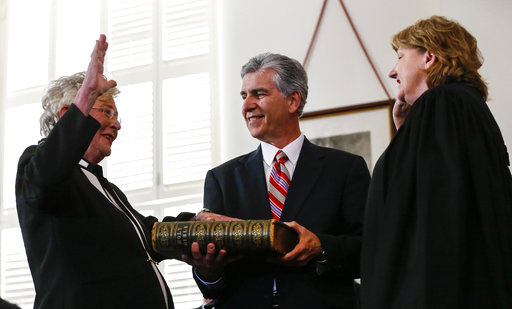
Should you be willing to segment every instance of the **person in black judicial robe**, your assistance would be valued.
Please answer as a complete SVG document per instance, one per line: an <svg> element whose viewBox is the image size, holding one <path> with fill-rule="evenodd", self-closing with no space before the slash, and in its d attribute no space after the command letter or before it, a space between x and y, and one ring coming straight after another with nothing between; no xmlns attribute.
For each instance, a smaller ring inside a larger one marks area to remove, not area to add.
<svg viewBox="0 0 512 309"><path fill-rule="evenodd" d="M423 20L395 35L392 44L400 59L389 75L399 81L398 100L394 109L395 121L400 128L388 147L375 166L369 191L363 236L361 301L363 309L424 309L512 308L512 184L508 154L499 128L486 104L487 88L477 71L481 64L475 40L460 24L442 17L435 16Z"/></svg>
<svg viewBox="0 0 512 309"><path fill-rule="evenodd" d="M164 258L150 251L150 228L157 218L144 217L132 208L123 193L94 170L99 162L111 152L110 148L120 128L113 96L116 83L103 78L103 61L107 46L105 36L101 35L94 48L87 73L64 77L51 84L42 102L56 105L52 110L60 113L54 125L42 126L42 130L49 133L47 138L25 150L19 161L16 183L17 210L29 264L34 282L36 293L34 308L48 309L67 308L134 308L173 308L172 298L165 281L152 261ZM119 196L111 202L113 195Z"/></svg>
<svg viewBox="0 0 512 309"><path fill-rule="evenodd" d="M368 168L361 157L338 150L316 146L308 141L300 132L298 117L304 105L307 94L307 75L299 63L285 56L273 54L262 54L251 59L242 69L243 82L241 95L244 101L242 113L252 136L263 142L255 151L231 160L209 171L205 179L204 206L215 214L206 212L200 214L200 220L226 220L225 216L243 219L272 219L264 165L264 151L272 152L269 162L280 148L291 158L294 146L298 157L280 220L284 222L297 221L291 226L299 232L300 241L293 251L280 259L278 263L250 255L226 265L219 284L204 284L218 279L204 280L197 267L194 277L205 297L214 299L215 308L270 308L274 305L285 308L356 308L353 278L358 278L363 211L369 180ZM278 74L285 85L276 84ZM274 280L278 296L273 296ZM283 72L281 65L293 71ZM203 256L198 254L194 258L199 261ZM306 85L304 90L296 85Z"/></svg>

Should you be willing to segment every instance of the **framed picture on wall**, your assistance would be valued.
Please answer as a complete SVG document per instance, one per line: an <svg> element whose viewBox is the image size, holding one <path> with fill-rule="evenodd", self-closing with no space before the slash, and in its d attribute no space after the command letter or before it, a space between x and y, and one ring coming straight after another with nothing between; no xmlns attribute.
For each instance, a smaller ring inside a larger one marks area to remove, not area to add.
<svg viewBox="0 0 512 309"><path fill-rule="evenodd" d="M309 113L305 113L300 120L301 130L310 141L318 145L339 149L363 156L371 172L376 162L388 145L395 132L391 117L392 102L388 101L382 101L354 106Z"/></svg>

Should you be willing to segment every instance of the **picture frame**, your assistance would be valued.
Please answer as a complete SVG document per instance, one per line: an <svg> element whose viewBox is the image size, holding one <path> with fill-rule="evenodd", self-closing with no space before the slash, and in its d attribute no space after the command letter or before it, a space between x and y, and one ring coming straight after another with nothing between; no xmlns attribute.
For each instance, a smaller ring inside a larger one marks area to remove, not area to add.
<svg viewBox="0 0 512 309"><path fill-rule="evenodd" d="M392 107L395 100L385 100L381 101L368 103L306 113L303 114L300 121L301 130L308 139L315 144L338 149L360 155L364 158L371 172L375 164L380 156L385 150L396 132L392 119Z"/></svg>

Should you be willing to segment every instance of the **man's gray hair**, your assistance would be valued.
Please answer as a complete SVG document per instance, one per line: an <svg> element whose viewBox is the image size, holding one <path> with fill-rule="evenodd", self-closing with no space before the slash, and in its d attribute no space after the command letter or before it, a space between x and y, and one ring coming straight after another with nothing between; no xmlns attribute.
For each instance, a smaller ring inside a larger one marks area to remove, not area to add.
<svg viewBox="0 0 512 309"><path fill-rule="evenodd" d="M44 111L40 117L40 132L43 137L47 137L50 132L60 118L59 114L62 106L66 105L68 106L72 104L79 89L82 85L85 76L85 72L79 72L81 73L76 73L70 76L65 76L51 82L50 82L46 91L42 98L42 106ZM120 91L115 87L110 89L98 98L100 100L106 100L113 99Z"/></svg>
<svg viewBox="0 0 512 309"><path fill-rule="evenodd" d="M268 69L273 69L275 72L273 79L282 96L285 97L296 91L300 93L301 97L300 105L297 111L298 115L301 116L307 99L308 91L308 80L306 72L300 63L296 60L280 54L264 53L251 58L241 69L241 75L242 79L248 73L262 72Z"/></svg>

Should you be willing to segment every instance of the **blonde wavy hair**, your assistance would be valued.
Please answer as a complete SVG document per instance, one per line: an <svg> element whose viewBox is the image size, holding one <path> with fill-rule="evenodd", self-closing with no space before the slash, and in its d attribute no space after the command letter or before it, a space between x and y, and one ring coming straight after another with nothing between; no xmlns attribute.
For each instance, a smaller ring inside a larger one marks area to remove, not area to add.
<svg viewBox="0 0 512 309"><path fill-rule="evenodd" d="M399 47L414 48L419 49L423 51L427 50L431 52L436 56L437 60L427 72L427 84L429 88L440 85L452 82L465 82L478 89L485 101L487 100L488 92L488 87L477 70L482 66L483 58L480 51L477 46L477 40L463 27L459 23L441 16L433 16L427 19L417 21L414 25L408 27L394 35L391 43L394 50L397 51Z"/></svg>
<svg viewBox="0 0 512 309"><path fill-rule="evenodd" d="M44 110L40 118L40 132L43 137L47 137L50 132L60 118L59 114L62 106L66 105L68 106L72 104L79 89L82 85L85 76L85 72L80 72L69 76L65 76L51 82L50 82L46 91L42 98L42 106ZM120 92L117 87L110 88L110 89L99 97L98 100L109 100L115 98Z"/></svg>

